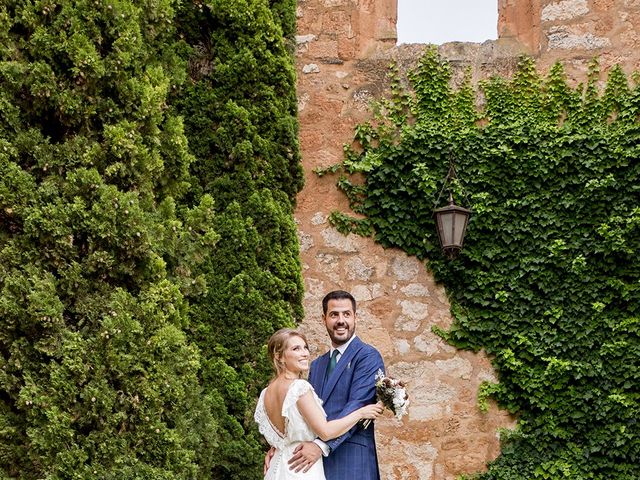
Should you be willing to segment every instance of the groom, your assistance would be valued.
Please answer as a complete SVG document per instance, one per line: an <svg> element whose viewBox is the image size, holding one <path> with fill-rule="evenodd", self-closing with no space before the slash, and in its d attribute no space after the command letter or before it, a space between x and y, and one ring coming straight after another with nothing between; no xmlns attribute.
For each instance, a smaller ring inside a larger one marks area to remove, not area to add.
<svg viewBox="0 0 640 480"><path fill-rule="evenodd" d="M356 319L356 301L350 293L338 290L328 293L322 301L324 322L331 341L331 350L311 363L309 381L322 400L328 420L340 418L365 405L376 402L375 377L379 369L384 371L383 361L379 352L373 347L363 342L355 335ZM373 424L365 429L359 424L341 436L325 443L318 439L313 442L303 442L289 462L291 470L306 471L323 455L325 478L332 480L379 480L379 473Z"/></svg>

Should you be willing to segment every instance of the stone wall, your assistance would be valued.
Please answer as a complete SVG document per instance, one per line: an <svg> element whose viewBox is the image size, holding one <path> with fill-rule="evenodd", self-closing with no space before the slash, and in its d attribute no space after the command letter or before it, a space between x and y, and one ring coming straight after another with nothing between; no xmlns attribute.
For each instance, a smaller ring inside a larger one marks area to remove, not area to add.
<svg viewBox="0 0 640 480"><path fill-rule="evenodd" d="M527 47L528 51L537 57L540 66L548 66L560 60L566 67L571 77L576 81L583 81L588 64L595 55L599 57L604 70L614 64L622 64L627 71L640 70L640 0L562 0L558 1L540 0L498 0L499 24L498 29L499 37L516 39Z"/></svg>
<svg viewBox="0 0 640 480"><path fill-rule="evenodd" d="M451 320L446 293L435 281L424 264L398 250L384 248L367 238L340 235L326 220L332 210L348 211L347 199L335 188L336 176L318 177L312 170L342 161L344 144L351 142L355 125L369 117L369 101L385 92L387 67L393 58L403 68L411 68L425 47L421 45L396 45L396 0L298 0L297 58L300 138L306 185L298 197L296 220L298 224L306 292L305 301L306 317L301 327L309 336L314 356L328 350L328 339L321 320L321 299L328 291L339 288L351 291L359 302L357 332L364 340L379 347L390 374L409 381L410 413L401 422L388 415L376 425L382 479L450 480L461 474L480 471L499 454L498 428L513 427L515 420L494 406L485 414L477 409L477 392L480 382L496 377L487 356L454 349L431 332L432 326L449 327ZM466 66L472 66L475 80L493 74L510 75L521 53L534 53L543 69L561 59L574 79L582 80L588 63L594 55L601 55L605 66L618 61L635 68L637 64L635 24L640 24L640 0L566 0L555 2L536 0L497 0L499 40L478 44L454 42L440 46L440 53L451 62L458 77Z"/></svg>

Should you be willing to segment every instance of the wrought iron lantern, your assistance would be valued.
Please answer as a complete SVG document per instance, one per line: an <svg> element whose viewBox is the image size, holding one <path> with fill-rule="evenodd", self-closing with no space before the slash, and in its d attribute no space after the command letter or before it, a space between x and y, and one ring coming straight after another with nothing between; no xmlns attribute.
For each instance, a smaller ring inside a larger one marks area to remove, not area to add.
<svg viewBox="0 0 640 480"><path fill-rule="evenodd" d="M462 249L465 234L471 211L455 204L451 190L449 190L449 203L447 206L435 209L433 214L436 220L437 232L443 253L450 259L455 258ZM436 207L444 190L450 182L457 178L453 158L450 158L450 166L444 184L435 205ZM461 188L462 186L458 183Z"/></svg>
<svg viewBox="0 0 640 480"><path fill-rule="evenodd" d="M465 234L469 218L471 211L455 204L451 192L449 192L449 205L444 207L435 209L434 214L436 221L438 236L443 253L449 258L455 258L462 248Z"/></svg>

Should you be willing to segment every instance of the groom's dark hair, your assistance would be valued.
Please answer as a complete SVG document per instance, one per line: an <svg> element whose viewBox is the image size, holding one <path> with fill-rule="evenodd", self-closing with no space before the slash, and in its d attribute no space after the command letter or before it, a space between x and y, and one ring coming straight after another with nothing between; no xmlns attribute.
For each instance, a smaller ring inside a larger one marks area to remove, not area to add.
<svg viewBox="0 0 640 480"><path fill-rule="evenodd" d="M356 311L356 300L349 292L341 290L337 290L328 293L323 299L322 301L323 315L326 315L328 308L328 302L331 300L338 300L347 299L351 301L352 306L354 314Z"/></svg>

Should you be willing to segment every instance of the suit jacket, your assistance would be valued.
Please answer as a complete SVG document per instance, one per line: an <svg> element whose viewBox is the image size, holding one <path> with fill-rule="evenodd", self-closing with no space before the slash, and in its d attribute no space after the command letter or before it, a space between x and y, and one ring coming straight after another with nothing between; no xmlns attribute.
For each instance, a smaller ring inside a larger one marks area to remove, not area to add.
<svg viewBox="0 0 640 480"><path fill-rule="evenodd" d="M355 337L349 345L329 377L325 377L329 359L328 352L311 363L309 381L323 401L323 406L329 420L340 418L365 405L375 403L376 399L375 386L375 376L379 369L385 371L381 354L373 347ZM373 423L365 430L359 423L342 436L326 442L332 451L323 459L326 478L332 480L379 480L379 474Z"/></svg>

